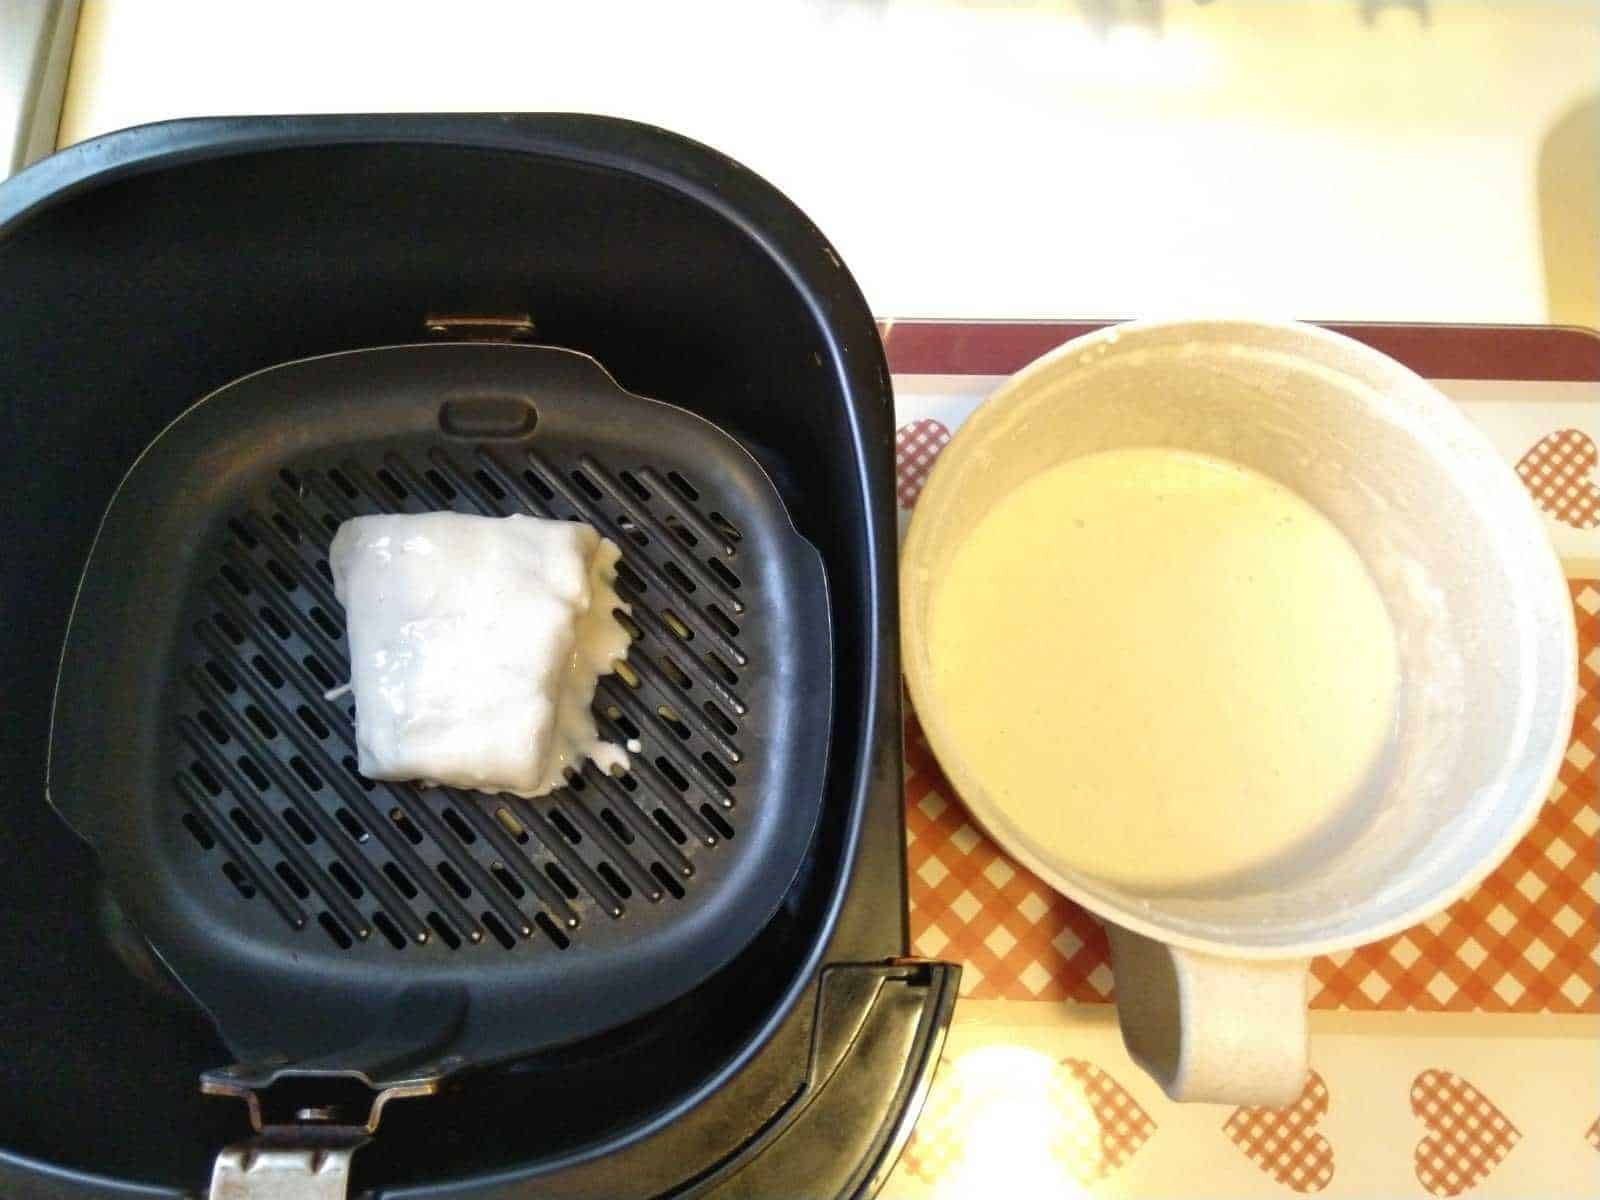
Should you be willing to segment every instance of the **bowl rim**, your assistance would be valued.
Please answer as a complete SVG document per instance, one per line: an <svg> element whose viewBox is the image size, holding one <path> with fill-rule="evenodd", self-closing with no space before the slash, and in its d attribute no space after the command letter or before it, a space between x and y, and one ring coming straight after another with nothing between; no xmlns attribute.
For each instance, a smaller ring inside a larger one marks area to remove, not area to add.
<svg viewBox="0 0 1600 1200"><path fill-rule="evenodd" d="M901 629L907 644L901 656L911 705L933 753L970 816L1008 854L1051 887L1105 921L1167 944L1226 958L1263 961L1308 958L1381 940L1423 921L1453 903L1497 869L1533 825L1548 796L1566 752L1577 695L1576 627L1563 568L1527 491L1483 435L1440 390L1399 362L1345 335L1296 321L1235 318L1167 318L1114 324L1073 339L1041 356L1001 383L958 428L933 467L914 507L901 553ZM1288 339L1343 359L1338 366L1386 392L1401 388L1433 409L1427 416L1444 422L1451 437L1441 452L1470 447L1493 464L1526 503L1516 506L1538 538L1528 538L1533 569L1524 589L1559 590L1560 630L1555 630L1560 691L1550 741L1541 751L1525 753L1539 767L1501 836L1478 856L1470 869L1396 912L1347 932L1278 943L1243 944L1193 933L1089 891L1069 870L1035 848L1013 819L979 786L957 750L934 689L912 640L923 637L925 626L920 606L930 573L918 566L929 538L927 513L946 496L959 460L987 438L995 423L1045 384L1086 357L1101 357L1153 337L1204 333L1211 337L1231 331Z"/></svg>

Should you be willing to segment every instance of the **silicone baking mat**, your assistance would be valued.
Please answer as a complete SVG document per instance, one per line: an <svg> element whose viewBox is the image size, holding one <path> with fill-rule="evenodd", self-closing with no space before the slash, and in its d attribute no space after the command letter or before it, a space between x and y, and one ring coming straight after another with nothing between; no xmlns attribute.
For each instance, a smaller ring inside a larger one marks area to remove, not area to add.
<svg viewBox="0 0 1600 1200"><path fill-rule="evenodd" d="M984 1127L1024 1082L1038 1092L1035 1108L1052 1114L1022 1150L1008 1117L1004 1174L1026 1161L1033 1175L1012 1182L1056 1194L1163 1194L1161 1179L1177 1194L1415 1194L1600 1195L1600 1054L1593 1043L1600 1026L1600 815L1600 454L1600 336L1544 327L1337 326L1434 380L1496 444L1544 511L1567 572L1580 640L1579 704L1567 756L1537 823L1499 870L1448 911L1379 943L1313 961L1313 1029L1367 1012L1366 1023L1313 1039L1316 1073L1298 1104L1281 1111L1171 1105L1124 1056L1108 1009L1014 1002L1069 1000L1102 1007L1115 996L1105 936L1097 921L1009 859L970 821L909 714L906 746L906 805L911 934L915 953L961 961L965 970L952 1049L975 1040L974 1053L943 1069L893 1186L945 1196L1002 1183L981 1169ZM1096 323L885 322L883 333L896 386L898 479L902 529L932 465L955 429L1005 376ZM1376 1089L1400 1096L1399 1125L1382 1126L1410 1150L1380 1171L1367 1136L1359 1159L1337 1154L1329 1132L1356 1091L1367 1115L1386 1111ZM991 1079L981 1061L1016 1046L998 1032L1020 1024L1060 1053L1030 1051ZM1535 1112L1500 1108L1544 1050L1552 1049ZM1534 1125L1552 1141L1533 1174L1527 1151L1499 1172ZM1159 1129L1197 1127L1196 1110L1215 1118L1216 1146ZM1549 1090L1560 1077L1575 1113L1553 1116ZM1446 1032L1474 1050L1467 1075L1460 1054L1440 1054ZM1367 1048L1328 1060L1330 1043L1341 1036ZM1228 1185L1203 1186L1172 1163L1185 1162ZM1571 1137L1586 1156L1566 1156L1557 1124L1572 1124ZM1515 1014L1551 1014L1541 1024ZM1230 1155L1250 1170L1234 1173Z"/></svg>

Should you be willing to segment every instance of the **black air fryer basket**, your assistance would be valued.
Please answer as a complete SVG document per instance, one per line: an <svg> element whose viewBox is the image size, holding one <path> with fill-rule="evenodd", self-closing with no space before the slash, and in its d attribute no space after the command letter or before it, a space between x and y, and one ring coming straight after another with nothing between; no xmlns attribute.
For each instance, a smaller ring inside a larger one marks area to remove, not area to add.
<svg viewBox="0 0 1600 1200"><path fill-rule="evenodd" d="M7 692L0 839L25 851L1 877L0 957L18 982L0 1002L0 1191L9 1196L193 1194L217 1163L213 1190L327 1186L354 1161L353 1194L468 1196L869 1194L884 1179L920 1105L954 1000L955 968L906 959L890 388L873 321L838 257L797 209L729 159L657 130L602 118L559 117L209 119L132 129L58 154L0 188L0 380L13 511L0 633ZM631 668L603 683L596 710L609 737L643 742L624 778L589 770L556 795L529 803L363 780L354 770L350 706L324 695L348 667L325 561L331 531L357 512L444 510L588 519L625 549L619 589L633 607Z"/></svg>

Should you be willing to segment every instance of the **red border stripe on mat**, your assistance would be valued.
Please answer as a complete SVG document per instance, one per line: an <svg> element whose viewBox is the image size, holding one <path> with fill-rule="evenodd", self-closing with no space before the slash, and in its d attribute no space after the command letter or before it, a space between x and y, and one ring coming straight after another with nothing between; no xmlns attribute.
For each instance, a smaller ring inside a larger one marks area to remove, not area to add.
<svg viewBox="0 0 1600 1200"><path fill-rule="evenodd" d="M1600 381L1600 332L1575 327L1321 323L1324 327L1359 340L1429 378L1546 381ZM1010 375L1043 354L1073 338L1113 323L1109 321L1063 322L982 322L899 320L882 324L891 373Z"/></svg>

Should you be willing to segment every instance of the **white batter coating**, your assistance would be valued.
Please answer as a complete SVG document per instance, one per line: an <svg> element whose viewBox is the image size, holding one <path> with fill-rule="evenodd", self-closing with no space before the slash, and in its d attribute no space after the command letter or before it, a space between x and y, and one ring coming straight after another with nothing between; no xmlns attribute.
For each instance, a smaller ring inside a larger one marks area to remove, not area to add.
<svg viewBox="0 0 1600 1200"><path fill-rule="evenodd" d="M1394 733L1399 671L1395 634L1380 594L1355 549L1326 517L1286 487L1236 464L1186 451L1136 447L1078 457L1027 480L993 507L959 546L933 597L928 648L945 716L962 755L993 800L1055 860L1118 885L1148 890L1188 888L1236 880L1314 851L1332 829L1362 818L1356 801Z"/></svg>
<svg viewBox="0 0 1600 1200"><path fill-rule="evenodd" d="M630 639L613 612L628 611L613 589L619 550L588 525L516 515L504 518L433 513L356 517L341 524L329 552L336 594L346 610L360 773L372 779L422 781L532 798L562 785L565 771L591 757L603 770L628 763L622 748L600 740L590 708L598 679L626 655Z"/></svg>

